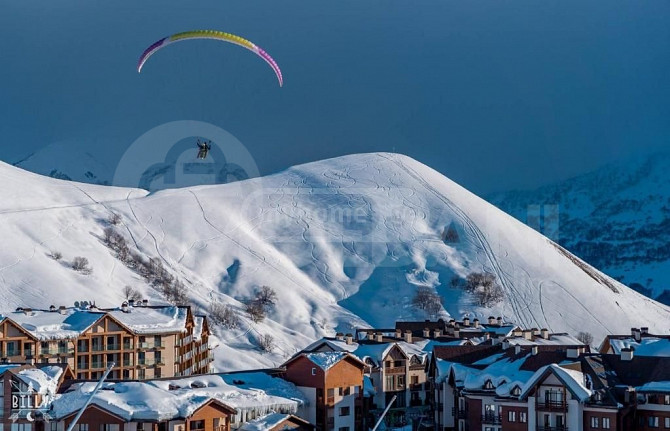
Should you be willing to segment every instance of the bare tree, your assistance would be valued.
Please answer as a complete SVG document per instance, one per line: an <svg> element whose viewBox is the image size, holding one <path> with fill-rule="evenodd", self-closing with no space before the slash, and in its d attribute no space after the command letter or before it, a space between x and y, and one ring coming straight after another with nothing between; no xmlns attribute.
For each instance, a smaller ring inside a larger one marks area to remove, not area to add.
<svg viewBox="0 0 670 431"><path fill-rule="evenodd" d="M268 308L274 306L277 300L277 295L275 290L268 286L263 285L259 288L256 293L255 297L256 301L260 302L263 306Z"/></svg>
<svg viewBox="0 0 670 431"><path fill-rule="evenodd" d="M466 277L465 287L466 291L472 293L480 306L489 307L499 303L504 297L504 293L501 286L497 283L495 275L486 273L471 273Z"/></svg>
<svg viewBox="0 0 670 431"><path fill-rule="evenodd" d="M275 347L274 338L271 334L262 334L258 340L258 344L261 349L266 352L271 352L273 351Z"/></svg>
<svg viewBox="0 0 670 431"><path fill-rule="evenodd" d="M266 310L264 306L260 302L256 300L250 300L246 305L246 311L249 316L253 322L258 323L263 321L266 316Z"/></svg>
<svg viewBox="0 0 670 431"><path fill-rule="evenodd" d="M214 302L210 304L209 311L209 316L211 320L215 323L225 327L228 329L234 329L239 328L240 320L233 308L226 304L218 302Z"/></svg>
<svg viewBox="0 0 670 431"><path fill-rule="evenodd" d="M121 221L121 216L117 213L112 213L108 219L108 222L112 225L118 225Z"/></svg>
<svg viewBox="0 0 670 431"><path fill-rule="evenodd" d="M142 299L142 296L140 292L128 285L123 288L122 293L124 296L126 300L131 300L136 301Z"/></svg>
<svg viewBox="0 0 670 431"><path fill-rule="evenodd" d="M58 251L53 251L49 254L49 258L50 257L56 261L60 261L62 258L62 253Z"/></svg>
<svg viewBox="0 0 670 431"><path fill-rule="evenodd" d="M436 315L442 309L441 298L433 289L425 286L419 286L412 300L412 305L416 308L422 310L427 314L432 315Z"/></svg>
<svg viewBox="0 0 670 431"><path fill-rule="evenodd" d="M590 346L593 341L593 336L592 334L588 332L581 331L577 334L576 338L585 345Z"/></svg>
<svg viewBox="0 0 670 431"><path fill-rule="evenodd" d="M93 271L92 270L89 266L89 262L87 258L79 256L75 257L71 265L72 269L76 271L80 272L84 274L89 274Z"/></svg>

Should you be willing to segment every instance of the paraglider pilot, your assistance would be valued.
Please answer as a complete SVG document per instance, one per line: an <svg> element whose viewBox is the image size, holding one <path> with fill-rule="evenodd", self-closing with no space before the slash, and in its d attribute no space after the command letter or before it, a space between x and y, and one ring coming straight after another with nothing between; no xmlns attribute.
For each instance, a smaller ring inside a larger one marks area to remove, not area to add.
<svg viewBox="0 0 670 431"><path fill-rule="evenodd" d="M199 159L205 159L207 156L208 152L211 148L211 141L207 142L203 141L202 143L198 138L197 145L199 149L197 157Z"/></svg>

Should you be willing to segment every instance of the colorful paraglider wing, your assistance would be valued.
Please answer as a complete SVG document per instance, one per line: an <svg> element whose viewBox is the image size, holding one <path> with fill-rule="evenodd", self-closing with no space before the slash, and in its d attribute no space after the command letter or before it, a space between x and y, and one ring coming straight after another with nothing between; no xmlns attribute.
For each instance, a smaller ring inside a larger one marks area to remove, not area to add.
<svg viewBox="0 0 670 431"><path fill-rule="evenodd" d="M198 30L174 34L158 41L149 46L140 57L137 68L139 73L149 57L159 50L168 45L182 40L199 39L212 39L224 41L235 44L252 51L268 63L275 73L278 79L280 86L283 86L283 77L280 68L273 58L265 51L251 42L241 37L228 33L210 30Z"/></svg>

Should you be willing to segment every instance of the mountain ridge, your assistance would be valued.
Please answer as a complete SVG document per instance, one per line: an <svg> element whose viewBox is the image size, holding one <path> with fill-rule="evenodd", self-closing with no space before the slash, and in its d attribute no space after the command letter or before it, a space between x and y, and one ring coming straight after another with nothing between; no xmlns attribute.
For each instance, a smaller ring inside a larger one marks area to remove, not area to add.
<svg viewBox="0 0 670 431"><path fill-rule="evenodd" d="M226 370L275 365L314 339L339 331L351 333L354 327L388 326L398 319L410 320L431 317L412 306L412 298L420 285L441 295L443 307L436 316L499 316L527 327L545 327L555 332L591 331L597 340L608 333L626 331L635 325L663 331L670 325L670 309L634 292L563 250L552 241L430 168L408 157L387 152L351 155L297 166L273 175L226 184L163 190L149 194L145 190L81 184L38 176L0 163L0 176L3 180L0 233L12 247L0 250L0 298L8 307L61 305L62 298L95 300L99 306L119 306L124 285L132 285L156 303L165 300L143 278L126 266L103 244L103 230L112 226L141 257L159 259L169 273L185 282L192 305L205 313L212 301L230 305L242 321L238 329L214 328L221 341L217 351L217 368ZM474 294L452 283L475 273L491 273L499 282L503 301L482 305ZM263 322L252 322L244 312L246 301L264 284L278 291L277 305ZM88 257L93 271L88 276L74 271L67 264L76 256ZM271 354L257 348L259 336L271 334L277 347ZM450 241L442 237L449 225L457 232ZM115 226L108 224L111 214L118 214L121 222ZM61 262L50 257L54 251L63 252Z"/></svg>

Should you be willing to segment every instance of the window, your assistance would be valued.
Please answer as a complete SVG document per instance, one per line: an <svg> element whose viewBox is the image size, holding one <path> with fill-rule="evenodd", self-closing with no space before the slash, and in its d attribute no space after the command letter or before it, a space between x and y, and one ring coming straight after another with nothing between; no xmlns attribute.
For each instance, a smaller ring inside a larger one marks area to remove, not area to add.
<svg viewBox="0 0 670 431"><path fill-rule="evenodd" d="M338 431L350 431L350 428L348 427L340 427L339 426Z"/></svg>
<svg viewBox="0 0 670 431"><path fill-rule="evenodd" d="M75 429L79 431L89 431L89 427L88 424L77 424Z"/></svg>
<svg viewBox="0 0 670 431"><path fill-rule="evenodd" d="M49 425L50 431L57 431L58 429L58 423L54 421L53 421L49 423Z"/></svg>
<svg viewBox="0 0 670 431"><path fill-rule="evenodd" d="M418 383L418 376L411 376L411 384L413 385L417 385Z"/></svg>
<svg viewBox="0 0 670 431"><path fill-rule="evenodd" d="M605 429L610 429L610 418L606 417L603 417L602 420L602 428Z"/></svg>
<svg viewBox="0 0 670 431"><path fill-rule="evenodd" d="M316 374L316 369L314 366L311 370L311 375L315 376Z"/></svg>
<svg viewBox="0 0 670 431"><path fill-rule="evenodd" d="M670 405L670 395L664 395L663 400L663 404L666 405Z"/></svg>
<svg viewBox="0 0 670 431"><path fill-rule="evenodd" d="M670 417L666 417L665 419L664 417L664 427L666 428L670 428Z"/></svg>
<svg viewBox="0 0 670 431"><path fill-rule="evenodd" d="M394 376L387 376L386 379L386 387L392 389L394 389L395 385L395 380Z"/></svg>
<svg viewBox="0 0 670 431"><path fill-rule="evenodd" d="M340 409L339 416L349 416L350 414L350 407L346 406L348 407L341 407Z"/></svg>
<svg viewBox="0 0 670 431"><path fill-rule="evenodd" d="M494 388L491 380L486 380L485 384L484 385L484 389L492 389Z"/></svg>
<svg viewBox="0 0 670 431"><path fill-rule="evenodd" d="M648 426L651 428L658 428L659 426L659 418L656 416L652 416L648 417Z"/></svg>
<svg viewBox="0 0 670 431"><path fill-rule="evenodd" d="M347 396L351 394L351 387L348 386L344 388L343 389L342 395Z"/></svg>
<svg viewBox="0 0 670 431"><path fill-rule="evenodd" d="M594 416L592 416L591 419L591 428L599 428L599 418Z"/></svg>
<svg viewBox="0 0 670 431"><path fill-rule="evenodd" d="M145 369L139 369L137 375L138 375L138 379L143 380L141 379L145 379Z"/></svg>
<svg viewBox="0 0 670 431"><path fill-rule="evenodd" d="M11 431L32 431L32 424L28 423L12 423L11 427Z"/></svg>
<svg viewBox="0 0 670 431"><path fill-rule="evenodd" d="M519 421L522 423L527 423L527 412L522 411L522 412L519 413Z"/></svg>
<svg viewBox="0 0 670 431"><path fill-rule="evenodd" d="M117 424L101 424L100 427L100 431L119 431L119 425Z"/></svg>
<svg viewBox="0 0 670 431"><path fill-rule="evenodd" d="M154 371L154 377L157 378L163 377L162 376L161 368L156 368Z"/></svg>
<svg viewBox="0 0 670 431"><path fill-rule="evenodd" d="M508 421L511 422L516 422L516 411L508 411Z"/></svg>
<svg viewBox="0 0 670 431"><path fill-rule="evenodd" d="M401 375L399 375L398 378L398 386L403 387L405 386L405 376Z"/></svg>
<svg viewBox="0 0 670 431"><path fill-rule="evenodd" d="M512 395L517 396L519 396L521 393L521 388L519 386L515 386L511 391Z"/></svg>
<svg viewBox="0 0 670 431"><path fill-rule="evenodd" d="M196 421L192 421L190 425L190 429L194 431L197 430L204 430L205 428L205 424L204 420L200 420Z"/></svg>
<svg viewBox="0 0 670 431"><path fill-rule="evenodd" d="M6 348L7 350L6 355L9 356L16 356L17 353L16 348L16 342L12 341L10 341L6 343Z"/></svg>
<svg viewBox="0 0 670 431"><path fill-rule="evenodd" d="M40 343L41 353L44 354L48 354L49 352L49 343L47 342L42 342Z"/></svg>

